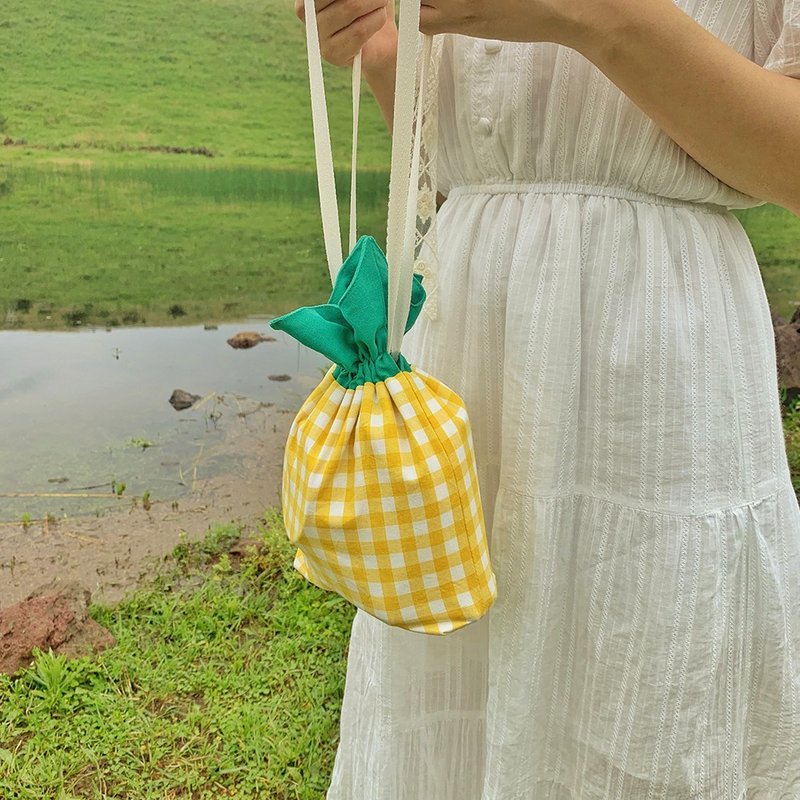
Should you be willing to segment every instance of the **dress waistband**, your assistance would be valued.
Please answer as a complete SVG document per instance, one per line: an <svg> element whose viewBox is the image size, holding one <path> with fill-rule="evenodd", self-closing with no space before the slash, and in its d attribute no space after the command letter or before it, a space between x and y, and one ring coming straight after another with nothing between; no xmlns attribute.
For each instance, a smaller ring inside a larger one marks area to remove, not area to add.
<svg viewBox="0 0 800 800"><path fill-rule="evenodd" d="M568 194L614 198L653 205L688 208L697 212L723 214L730 213L726 206L667 197L626 188L621 186L588 184L575 182L506 182L496 183L461 185L451 187L448 198L466 195L533 194Z"/></svg>

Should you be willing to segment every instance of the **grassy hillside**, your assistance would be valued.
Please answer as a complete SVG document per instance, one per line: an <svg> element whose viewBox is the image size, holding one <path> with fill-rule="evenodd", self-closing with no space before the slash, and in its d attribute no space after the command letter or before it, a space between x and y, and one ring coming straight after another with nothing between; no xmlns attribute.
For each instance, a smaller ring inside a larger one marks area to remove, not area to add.
<svg viewBox="0 0 800 800"><path fill-rule="evenodd" d="M0 327L62 327L77 324L155 324L232 319L255 313L282 313L299 304L322 301L329 291L316 196L304 36L289 0L140 0L109 5L84 0L38 3L6 0L0 10L0 144L0 269ZM363 103L360 149L362 232L383 237L389 140L375 103ZM328 69L328 96L335 153L346 184L350 142L349 71Z"/></svg>
<svg viewBox="0 0 800 800"><path fill-rule="evenodd" d="M36 3L19 0L3 0L0 13L0 139L26 140L27 147L4 147L2 160L43 152L77 148L86 151L149 147L206 148L219 157L255 161L283 167L310 167L313 163L303 30L288 0L125 0L110 5L92 0L52 0ZM332 127L337 155L346 162L350 120L347 70L328 70ZM362 164L366 167L385 167L389 140L376 108L367 102L363 119Z"/></svg>

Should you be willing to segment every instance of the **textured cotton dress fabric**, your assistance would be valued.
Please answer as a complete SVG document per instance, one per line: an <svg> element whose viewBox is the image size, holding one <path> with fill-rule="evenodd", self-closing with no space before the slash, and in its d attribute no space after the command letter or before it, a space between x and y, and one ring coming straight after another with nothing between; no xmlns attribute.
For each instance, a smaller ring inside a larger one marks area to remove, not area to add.
<svg viewBox="0 0 800 800"><path fill-rule="evenodd" d="M757 205L701 168L579 53L553 44L515 44L445 36L439 66L439 188L447 197L438 217L437 313L423 316L405 340L404 355L462 395L471 417L499 599L485 618L444 638L396 630L358 610L352 630L338 750L327 800L784 800L800 798L800 511L790 480L782 432L770 312L751 244L730 209ZM800 0L683 0L680 6L731 47L771 70L800 78Z"/></svg>

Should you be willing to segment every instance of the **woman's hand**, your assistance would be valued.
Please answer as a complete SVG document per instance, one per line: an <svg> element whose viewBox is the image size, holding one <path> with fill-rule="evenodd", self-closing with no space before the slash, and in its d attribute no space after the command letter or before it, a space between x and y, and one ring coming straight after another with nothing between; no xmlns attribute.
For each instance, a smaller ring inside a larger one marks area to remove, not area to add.
<svg viewBox="0 0 800 800"><path fill-rule="evenodd" d="M531 42L546 41L571 45L580 29L586 27L585 19L591 10L593 14L602 3L597 0L422 0L420 29L426 34L455 33L482 38L509 41Z"/></svg>
<svg viewBox="0 0 800 800"><path fill-rule="evenodd" d="M322 55L325 60L337 66L350 66L358 52L362 50L362 67L365 73L392 69L396 58L397 32L394 17L394 0L316 0L315 5ZM295 0L295 14L305 22L304 0Z"/></svg>

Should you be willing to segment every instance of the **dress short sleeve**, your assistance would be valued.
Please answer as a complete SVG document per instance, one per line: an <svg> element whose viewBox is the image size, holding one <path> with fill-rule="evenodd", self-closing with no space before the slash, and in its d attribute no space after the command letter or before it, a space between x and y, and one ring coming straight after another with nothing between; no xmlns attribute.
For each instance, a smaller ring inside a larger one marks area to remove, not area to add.
<svg viewBox="0 0 800 800"><path fill-rule="evenodd" d="M769 70L800 79L800 0L755 0L754 34L755 50L755 61Z"/></svg>

